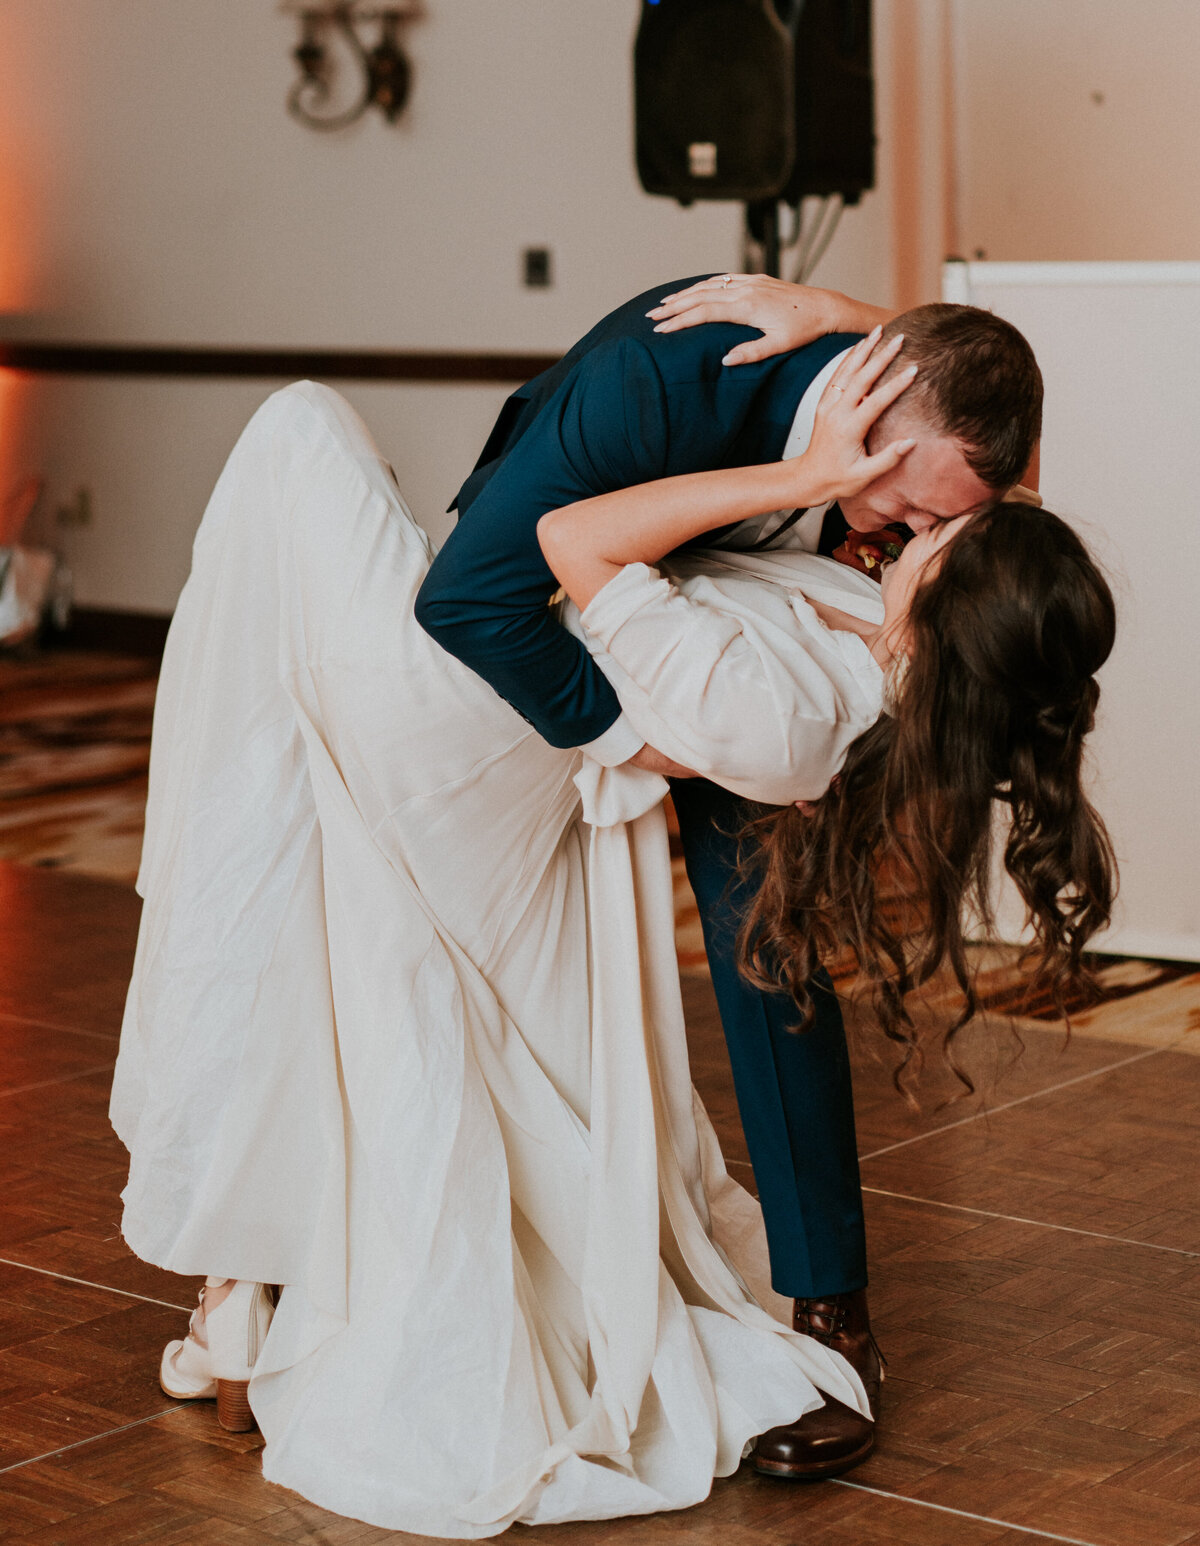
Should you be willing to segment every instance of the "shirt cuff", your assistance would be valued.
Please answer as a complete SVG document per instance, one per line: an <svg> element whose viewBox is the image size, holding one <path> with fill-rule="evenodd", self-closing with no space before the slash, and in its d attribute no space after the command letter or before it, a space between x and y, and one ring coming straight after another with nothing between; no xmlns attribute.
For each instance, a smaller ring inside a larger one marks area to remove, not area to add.
<svg viewBox="0 0 1200 1546"><path fill-rule="evenodd" d="M594 761L606 767L614 767L625 763L639 751L645 743L644 737L635 730L623 712L600 736L581 746L581 750Z"/></svg>

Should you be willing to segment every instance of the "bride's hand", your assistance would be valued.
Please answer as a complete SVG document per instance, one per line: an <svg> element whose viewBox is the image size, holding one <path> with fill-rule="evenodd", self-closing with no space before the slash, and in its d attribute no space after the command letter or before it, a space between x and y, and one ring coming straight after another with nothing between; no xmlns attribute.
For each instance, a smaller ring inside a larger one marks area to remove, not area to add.
<svg viewBox="0 0 1200 1546"><path fill-rule="evenodd" d="M676 762L654 748L647 743L629 760L628 764L670 778L693 778L701 776L694 771Z"/></svg>
<svg viewBox="0 0 1200 1546"><path fill-rule="evenodd" d="M833 331L861 332L888 318L892 314L830 290L793 284L765 275L724 275L701 281L666 297L646 315L656 321L655 332L671 332L709 322L735 323L760 329L763 336L737 345L722 359L725 365L746 364L803 346Z"/></svg>
<svg viewBox="0 0 1200 1546"><path fill-rule="evenodd" d="M812 438L806 452L797 461L797 471L803 470L806 490L812 484L826 500L855 494L894 468L915 445L915 439L894 441L872 456L865 445L867 435L880 416L910 386L917 372L915 365L901 371L880 386L874 385L902 347L903 335L896 335L880 348L878 327L848 351L827 385L818 404ZM816 503L810 491L807 503Z"/></svg>

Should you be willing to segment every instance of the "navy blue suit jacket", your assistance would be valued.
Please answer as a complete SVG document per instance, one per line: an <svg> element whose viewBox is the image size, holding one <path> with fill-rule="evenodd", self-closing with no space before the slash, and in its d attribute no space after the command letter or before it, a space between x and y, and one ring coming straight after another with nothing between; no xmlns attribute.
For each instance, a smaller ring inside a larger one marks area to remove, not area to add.
<svg viewBox="0 0 1200 1546"><path fill-rule="evenodd" d="M461 518L432 565L418 596L415 615L429 634L486 680L554 746L580 746L600 735L620 714L617 696L582 644L555 621L547 602L558 586L537 543L536 524L542 514L585 498L673 475L730 466L766 463L780 458L801 396L826 363L856 338L831 334L801 349L731 370L720 361L734 344L757 335L754 329L715 323L670 334L656 334L645 314L664 294L695 282L689 278L650 290L609 314L558 363L508 398L474 471L456 497Z"/></svg>

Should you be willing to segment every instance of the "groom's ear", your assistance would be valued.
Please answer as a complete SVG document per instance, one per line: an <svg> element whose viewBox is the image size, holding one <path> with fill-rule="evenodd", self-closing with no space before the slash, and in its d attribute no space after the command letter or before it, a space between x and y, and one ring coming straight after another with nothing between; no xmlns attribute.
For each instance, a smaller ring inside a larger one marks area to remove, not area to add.
<svg viewBox="0 0 1200 1546"><path fill-rule="evenodd" d="M1043 506L1043 500L1038 490L1040 478L1040 440L1035 445L1032 455L1020 482L1009 488L1003 497L1007 501L1026 503L1038 507Z"/></svg>
<svg viewBox="0 0 1200 1546"><path fill-rule="evenodd" d="M1040 485L1040 440L1035 443L1031 457L1026 469L1017 487L1029 492L1036 493ZM1042 500L1038 498L1035 502L1040 505ZM1014 495L1009 497L1018 497Z"/></svg>

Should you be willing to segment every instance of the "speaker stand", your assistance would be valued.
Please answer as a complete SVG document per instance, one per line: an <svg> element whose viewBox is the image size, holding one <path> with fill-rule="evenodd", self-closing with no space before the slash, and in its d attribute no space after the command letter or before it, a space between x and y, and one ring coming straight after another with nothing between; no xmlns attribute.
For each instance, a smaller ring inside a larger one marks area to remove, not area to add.
<svg viewBox="0 0 1200 1546"><path fill-rule="evenodd" d="M781 255L779 221L779 205L777 199L767 199L746 204L746 229L749 236L761 249L763 273L779 278L781 269Z"/></svg>

